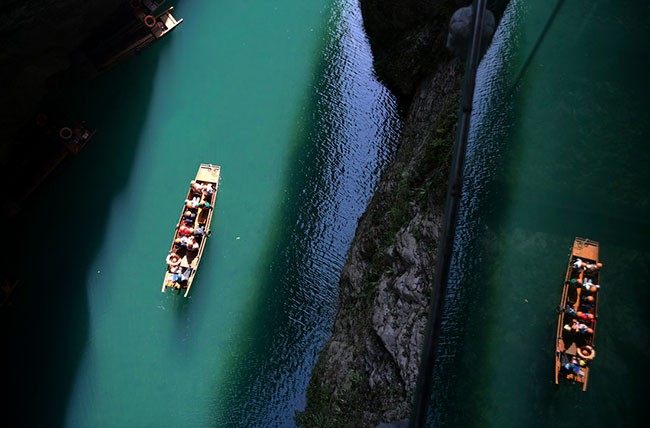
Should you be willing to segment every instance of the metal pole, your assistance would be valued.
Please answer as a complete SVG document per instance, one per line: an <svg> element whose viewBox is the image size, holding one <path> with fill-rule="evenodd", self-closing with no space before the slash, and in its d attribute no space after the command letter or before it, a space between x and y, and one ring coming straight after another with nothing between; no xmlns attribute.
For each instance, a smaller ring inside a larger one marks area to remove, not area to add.
<svg viewBox="0 0 650 428"><path fill-rule="evenodd" d="M427 325L422 352L412 412L409 422L409 428L426 428L428 409L431 399L431 391L434 365L439 338L439 333L442 320L442 311L445 298L456 227L457 216L460 204L466 148L469 133L476 73L481 54L481 38L483 26L483 17L486 5L486 0L474 0L474 21L472 39L468 54L468 61L455 147L454 158L450 175L442 238L439 244L437 267L435 275Z"/></svg>

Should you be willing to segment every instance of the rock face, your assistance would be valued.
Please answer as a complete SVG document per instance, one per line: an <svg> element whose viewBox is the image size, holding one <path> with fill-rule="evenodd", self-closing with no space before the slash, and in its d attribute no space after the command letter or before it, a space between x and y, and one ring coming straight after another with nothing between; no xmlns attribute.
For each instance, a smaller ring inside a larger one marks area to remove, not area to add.
<svg viewBox="0 0 650 428"><path fill-rule="evenodd" d="M459 3L452 0L360 0L365 29L369 39L374 59L374 67L377 75L390 90L402 101L409 100L424 77L428 75L440 61L449 56L445 48L449 18Z"/></svg>
<svg viewBox="0 0 650 428"><path fill-rule="evenodd" d="M301 427L376 427L381 423L399 424L409 417L417 376L430 295L435 273L436 255L447 187L447 181L458 116L461 82L464 72L463 60L454 57L446 47L450 19L455 10L468 4L462 1L400 0L360 0L365 26L371 44L376 74L396 95L407 111L401 141L394 160L383 174L373 197L359 223L340 281L340 292L333 332L313 371L307 394L307 408L296 417ZM497 2L496 9L502 12L507 1Z"/></svg>

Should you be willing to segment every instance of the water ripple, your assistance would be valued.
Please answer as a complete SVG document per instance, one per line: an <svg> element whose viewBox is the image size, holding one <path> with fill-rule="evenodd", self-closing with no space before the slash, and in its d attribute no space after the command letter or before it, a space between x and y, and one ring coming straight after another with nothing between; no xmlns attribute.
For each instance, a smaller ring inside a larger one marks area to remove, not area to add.
<svg viewBox="0 0 650 428"><path fill-rule="evenodd" d="M329 27L328 42L324 49L323 69L313 91L314 107L306 151L298 161L299 168L291 178L302 187L293 200L295 221L289 227L290 233L274 267L278 272L278 293L269 304L280 321L274 328L261 356L247 356L240 358L248 373L257 373L247 384L230 390L233 395L226 402L239 404L227 410L227 419L242 427L293 427L294 412L304 406L304 396L310 372L323 345L330 333L338 294L338 281L358 220L366 206L380 173L393 153L400 127L395 100L373 75L371 54L366 40L357 1L342 0L335 5Z"/></svg>

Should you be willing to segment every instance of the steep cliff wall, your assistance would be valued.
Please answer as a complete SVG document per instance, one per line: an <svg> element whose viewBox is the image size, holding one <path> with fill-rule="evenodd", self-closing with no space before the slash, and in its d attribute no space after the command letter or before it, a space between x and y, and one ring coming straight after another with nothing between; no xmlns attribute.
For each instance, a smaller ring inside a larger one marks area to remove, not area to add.
<svg viewBox="0 0 650 428"><path fill-rule="evenodd" d="M457 6L468 2L460 0L404 0L400 1L388 0L359 0L365 29L369 39L374 59L373 64L377 75L402 102L408 102L422 80L434 70L440 62L444 61L449 55L444 48L447 35L447 25L450 17Z"/></svg>
<svg viewBox="0 0 650 428"><path fill-rule="evenodd" d="M302 427L375 427L381 422L398 421L409 417L417 376L430 295L435 272L437 247L445 200L452 147L454 142L464 67L462 59L457 59L445 48L449 21L454 11L470 2L447 0L360 0L366 31L370 40L376 74L407 108L404 130L395 159L384 173L366 212L360 220L340 281L340 293L332 336L325 346L313 371L307 394L307 409L296 417ZM497 0L490 5L500 15L508 2Z"/></svg>

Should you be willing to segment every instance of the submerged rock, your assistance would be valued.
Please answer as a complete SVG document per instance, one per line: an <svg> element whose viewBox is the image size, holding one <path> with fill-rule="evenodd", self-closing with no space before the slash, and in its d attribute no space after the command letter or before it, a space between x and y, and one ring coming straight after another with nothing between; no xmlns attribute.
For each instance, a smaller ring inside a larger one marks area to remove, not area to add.
<svg viewBox="0 0 650 428"><path fill-rule="evenodd" d="M457 55L462 56L466 54L469 48L471 42L474 24L474 14L472 5L458 9L452 16L449 25L449 30L446 47ZM487 49L495 30L495 18L493 13L486 9L483 16L483 21L481 47L483 52Z"/></svg>

